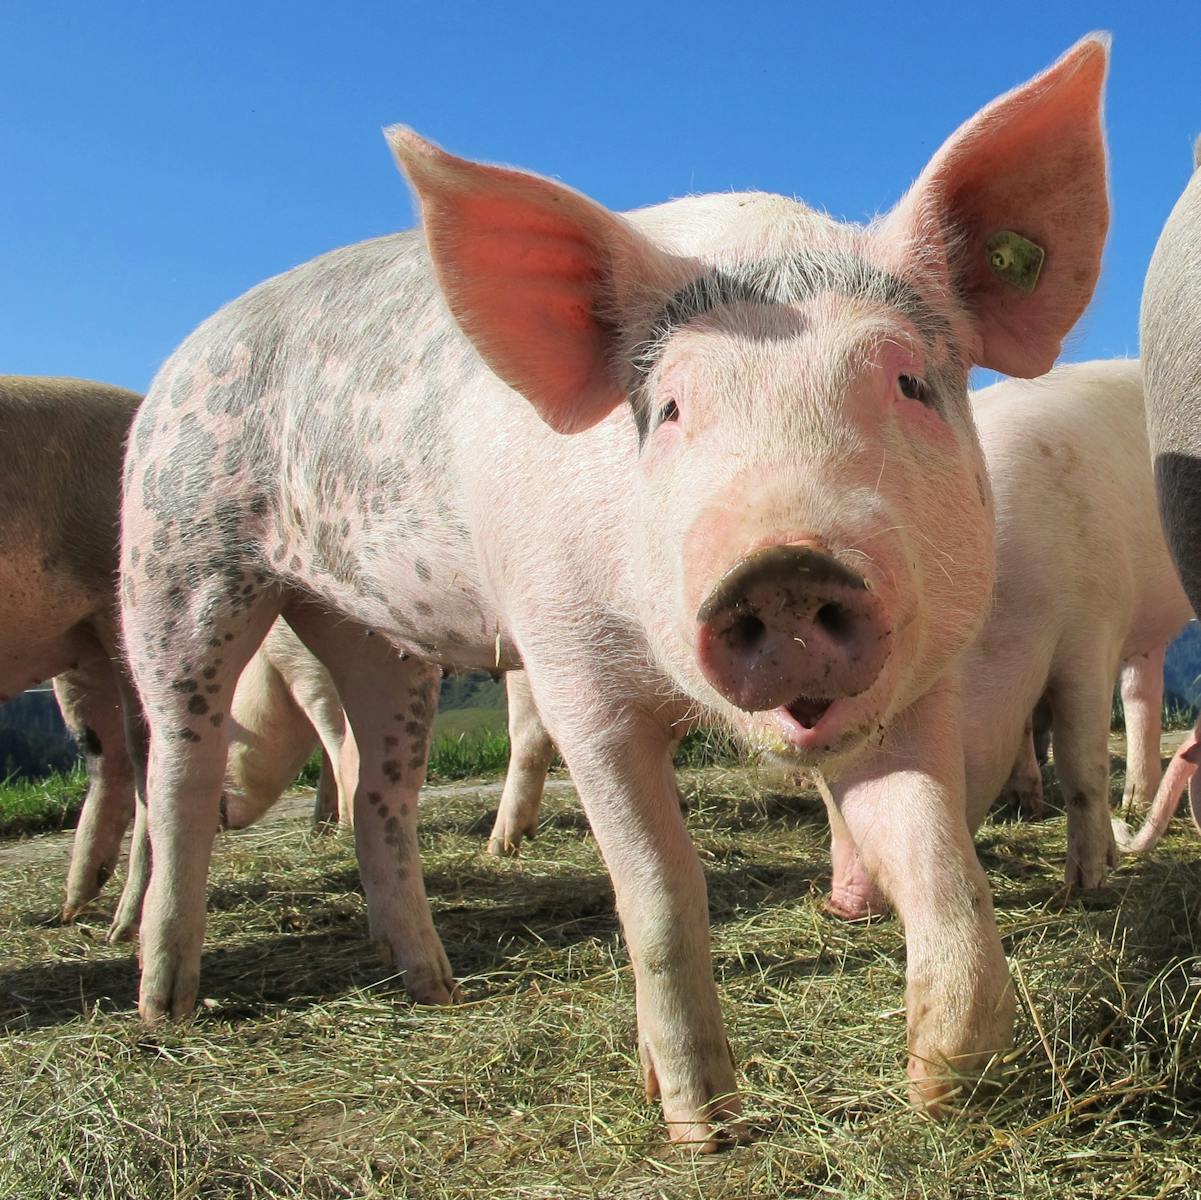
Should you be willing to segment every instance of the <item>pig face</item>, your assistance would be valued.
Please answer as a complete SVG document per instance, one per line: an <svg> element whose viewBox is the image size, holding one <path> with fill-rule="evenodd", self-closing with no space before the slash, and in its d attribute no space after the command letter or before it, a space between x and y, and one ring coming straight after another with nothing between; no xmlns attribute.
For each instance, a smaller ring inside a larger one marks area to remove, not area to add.
<svg viewBox="0 0 1201 1200"><path fill-rule="evenodd" d="M634 526L646 626L657 657L694 698L723 714L754 741L828 769L930 686L974 631L992 583L992 512L966 399L967 362L951 314L923 296L939 297L938 278L903 284L869 235L832 228L815 240L812 215L796 222L802 232L763 285L734 285L749 274L736 263L714 269L668 307L644 387L633 397L644 433L637 466L639 517ZM724 304L709 303L732 291L747 298Z"/></svg>
<svg viewBox="0 0 1201 1200"><path fill-rule="evenodd" d="M577 433L611 417L635 425L628 479L612 481L633 493L631 528L626 533L635 597L652 656L683 691L760 742L826 770L852 755L940 676L983 619L994 568L991 504L966 398L967 374L973 362L1025 377L1047 370L1095 284L1108 216L1099 104L1107 58L1105 41L1087 38L1043 75L984 109L945 144L895 211L866 230L839 224L778 196L701 197L622 217L544 179L453 158L404 130L392 133L394 149L419 194L432 261L450 309L487 364L559 433Z"/></svg>

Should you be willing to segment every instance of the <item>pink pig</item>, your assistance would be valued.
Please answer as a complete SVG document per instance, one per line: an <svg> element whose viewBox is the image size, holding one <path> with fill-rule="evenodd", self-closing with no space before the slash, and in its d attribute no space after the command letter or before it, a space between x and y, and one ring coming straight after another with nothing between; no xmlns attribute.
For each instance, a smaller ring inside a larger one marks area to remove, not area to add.
<svg viewBox="0 0 1201 1200"><path fill-rule="evenodd" d="M546 178L454 158L404 129L388 135L421 203L423 228L332 253L261 285L208 320L163 367L136 421L126 465L121 588L128 655L152 731L147 794L154 866L143 925L140 1011L148 1022L189 1014L197 996L207 868L222 788L230 701L239 674L279 613L331 672L362 758L353 812L372 929L418 1001L450 1001L456 988L426 902L415 836L439 668L524 668L540 715L568 764L612 879L636 981L639 1047L647 1095L659 1096L672 1137L710 1151L739 1126L734 1069L712 976L704 876L680 813L669 754L682 720L714 720L833 782L835 810L903 917L908 940L909 1071L914 1099L938 1107L952 1069L973 1071L1011 1040L1012 996L988 888L965 824L955 660L977 631L989 601L994 558L991 502L965 390L973 362L1027 377L1047 371L1096 281L1108 217L1100 107L1108 43L1089 37L1037 79L994 102L952 136L894 212L866 229L839 223L791 199L758 193L695 197L621 216Z"/></svg>

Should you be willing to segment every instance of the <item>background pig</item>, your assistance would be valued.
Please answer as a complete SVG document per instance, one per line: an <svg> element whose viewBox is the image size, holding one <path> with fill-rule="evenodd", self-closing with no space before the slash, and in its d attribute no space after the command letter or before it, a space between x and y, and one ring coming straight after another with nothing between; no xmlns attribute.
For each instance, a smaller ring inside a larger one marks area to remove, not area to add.
<svg viewBox="0 0 1201 1200"><path fill-rule="evenodd" d="M1098 101L1106 68L1105 42L1089 38L1038 79L992 104L945 143L897 210L865 231L775 195L700 196L621 217L547 179L457 159L401 129L390 138L422 205L423 229L334 252L260 286L209 319L164 366L138 416L127 457L120 588L129 658L153 732L148 782L154 868L143 927L140 1011L150 1021L191 1011L197 992L207 867L224 774L230 698L239 673L280 612L332 674L361 755L353 812L371 924L417 1000L451 1000L455 982L431 920L416 849L416 802L424 771L439 668L525 668L540 715L569 766L612 878L636 979L640 1055L648 1094L660 1096L672 1137L714 1149L720 1123L738 1113L733 1068L711 977L704 877L679 812L669 754L681 719L721 720L801 767L837 775L830 802L907 923L910 1072L916 1098L938 1100L950 1064L972 1069L1010 1038L1012 1000L987 886L966 830L954 660L979 627L993 580L992 509L965 392L972 362L1027 376L1046 371L1094 287L1108 219Z"/></svg>
<svg viewBox="0 0 1201 1200"><path fill-rule="evenodd" d="M1195 146L1193 174L1169 216L1153 254L1145 281L1140 318L1141 349L1144 367L1147 423L1159 508L1167 544L1194 613L1201 612L1201 342L1201 170L1201 140ZM1201 819L1201 797L1195 784L1197 730L1177 753L1161 785L1146 826L1135 836L1117 822L1116 829L1124 848L1135 852L1155 843L1173 812L1184 784L1188 783L1194 819Z"/></svg>
<svg viewBox="0 0 1201 1200"><path fill-rule="evenodd" d="M0 703L50 677L57 677L55 690L87 764L90 788L76 833L63 910L68 919L95 896L114 868L124 830L133 812L133 771L126 745L126 722L136 722L137 701L120 661L115 590L120 464L128 426L141 399L136 394L103 384L73 379L0 376L0 437L6 450L0 477Z"/></svg>
<svg viewBox="0 0 1201 1200"><path fill-rule="evenodd" d="M1147 808L1158 787L1161 774L1160 747L1164 685L1164 661L1168 646L1164 645L1144 653L1137 654L1121 664L1117 685L1122 699L1126 742L1123 812L1139 812ZM1000 794L1000 802L1028 818L1038 819L1043 813L1042 765L1048 761L1051 735L1050 700L1045 694L1031 715L1027 731L1010 775Z"/></svg>
<svg viewBox="0 0 1201 1200"><path fill-rule="evenodd" d="M1006 381L974 394L973 405L996 502L998 566L995 603L980 635L961 662L968 824L978 828L1019 758L1036 772L1029 716L1042 697L1047 697L1054 733L1055 766L1067 804L1068 845L1066 879L1071 886L1096 887L1115 858L1108 798L1108 738L1115 677L1123 660L1137 671L1162 670L1163 649L1191 615L1159 528L1144 420L1140 371L1135 359L1061 366L1039 381ZM1161 683L1122 689L1130 698L1131 768L1142 789L1158 781ZM883 907L872 885L856 867L853 851L836 846L832 909L854 918Z"/></svg>

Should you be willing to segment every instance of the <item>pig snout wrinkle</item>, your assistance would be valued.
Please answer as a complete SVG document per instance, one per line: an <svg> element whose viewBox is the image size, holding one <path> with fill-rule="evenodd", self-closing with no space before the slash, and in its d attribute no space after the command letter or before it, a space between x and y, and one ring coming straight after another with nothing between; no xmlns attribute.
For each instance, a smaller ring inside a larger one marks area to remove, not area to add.
<svg viewBox="0 0 1201 1200"><path fill-rule="evenodd" d="M837 699L866 691L879 674L891 649L891 633L882 604L861 577L825 552L807 546L785 545L763 548L743 558L726 573L698 609L698 654L703 672L719 693L742 710L761 711L798 703L815 709Z"/></svg>

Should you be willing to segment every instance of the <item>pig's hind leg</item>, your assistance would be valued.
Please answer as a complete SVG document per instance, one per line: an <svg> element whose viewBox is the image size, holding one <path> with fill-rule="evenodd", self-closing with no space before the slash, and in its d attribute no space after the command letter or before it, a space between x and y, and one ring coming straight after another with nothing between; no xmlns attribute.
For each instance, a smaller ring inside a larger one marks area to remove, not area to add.
<svg viewBox="0 0 1201 1200"><path fill-rule="evenodd" d="M1091 653L1068 654L1065 660L1070 666L1052 679L1050 690L1054 730L1055 767L1066 807L1067 843L1065 882L1070 888L1093 889L1103 885L1109 869L1117 864L1117 850L1113 835L1108 794L1108 739L1115 665L1096 649L1103 644L1099 638L1092 641Z"/></svg>
<svg viewBox="0 0 1201 1200"><path fill-rule="evenodd" d="M432 722L436 712L441 670L424 660L399 654L382 636L305 604L284 613L291 627L331 674L360 758L353 803L355 844L367 903L370 933L388 963L396 968L410 997L419 1003L446 1004L459 999L458 987L431 917L417 844L418 795L425 779Z"/></svg>
<svg viewBox="0 0 1201 1200"><path fill-rule="evenodd" d="M151 735L147 781L147 817L152 866L141 927L142 973L139 1008L148 1022L188 1016L195 1004L204 931L208 867L219 819L229 739L229 711L238 678L280 610L280 591L260 573L233 572L199 581L187 597L161 595L142 578L128 589L123 613L131 666Z"/></svg>

